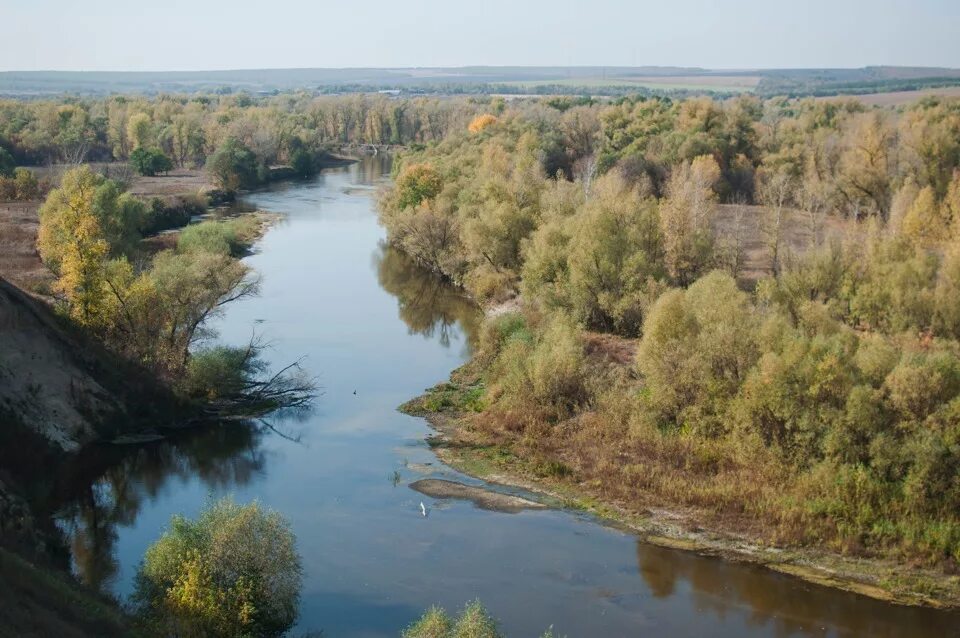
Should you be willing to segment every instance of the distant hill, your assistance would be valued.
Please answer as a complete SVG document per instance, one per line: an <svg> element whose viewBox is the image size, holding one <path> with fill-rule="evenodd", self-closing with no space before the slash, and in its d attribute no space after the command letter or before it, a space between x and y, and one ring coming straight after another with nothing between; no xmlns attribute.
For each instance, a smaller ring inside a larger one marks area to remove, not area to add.
<svg viewBox="0 0 960 638"><path fill-rule="evenodd" d="M683 67L505 67L475 66L443 68L272 69L211 71L131 72L16 71L0 72L0 96L35 97L65 94L96 95L115 94L153 94L167 92L232 92L271 93L298 90L311 90L325 93L388 90L430 94L503 92L523 94L580 93L615 95L633 93L727 93L754 92L761 95L824 95L912 90L935 87L960 85L960 69L875 66L856 69L774 69L718 70Z"/></svg>

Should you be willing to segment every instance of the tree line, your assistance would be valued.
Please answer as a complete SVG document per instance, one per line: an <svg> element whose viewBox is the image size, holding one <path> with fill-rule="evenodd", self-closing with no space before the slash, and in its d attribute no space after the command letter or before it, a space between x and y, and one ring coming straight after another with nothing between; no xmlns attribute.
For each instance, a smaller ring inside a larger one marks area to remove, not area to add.
<svg viewBox="0 0 960 638"><path fill-rule="evenodd" d="M29 101L0 100L0 167L7 156L19 165L76 164L83 162L130 161L139 173L149 175L165 172L174 167L201 167L226 145L241 146L252 155L254 166L261 170L274 165L305 165L306 158L342 145L397 145L429 142L441 139L448 130L459 126L477 110L470 100L444 100L426 97L401 100L365 95L315 97L307 92L262 98L253 98L247 95L164 95L153 99L121 96L99 99L87 98Z"/></svg>

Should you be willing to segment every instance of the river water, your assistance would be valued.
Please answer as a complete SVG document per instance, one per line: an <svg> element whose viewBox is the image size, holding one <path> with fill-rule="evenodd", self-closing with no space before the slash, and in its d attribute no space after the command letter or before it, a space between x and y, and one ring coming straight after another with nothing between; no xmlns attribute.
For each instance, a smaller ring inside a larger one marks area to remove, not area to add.
<svg viewBox="0 0 960 638"><path fill-rule="evenodd" d="M388 173L387 159L374 157L345 168L328 170L310 182L282 184L246 197L249 204L285 215L246 261L263 277L262 295L233 305L216 325L224 342L242 345L255 330L273 343L267 357L277 365L303 358L303 366L319 379L323 392L312 414L297 420L277 420L269 427L224 426L137 448L102 448L75 471L57 517L70 540L75 571L87 582L125 598L141 557L175 513L195 515L210 496L231 495L240 502L256 499L291 520L303 560L304 582L299 623L291 636L323 631L326 637L394 636L433 603L453 609L480 598L510 637L537 637L550 626L570 638L634 636L844 636L907 637L960 635L958 615L883 604L863 597L810 585L763 569L651 546L583 515L564 511L491 512L464 501L436 501L411 490L408 483L427 476L478 483L443 466L424 443L429 429L423 420L398 413L396 406L443 379L467 358L479 318L474 307L455 291L415 267L401 255L383 247L384 232L376 222L374 193Z"/></svg>

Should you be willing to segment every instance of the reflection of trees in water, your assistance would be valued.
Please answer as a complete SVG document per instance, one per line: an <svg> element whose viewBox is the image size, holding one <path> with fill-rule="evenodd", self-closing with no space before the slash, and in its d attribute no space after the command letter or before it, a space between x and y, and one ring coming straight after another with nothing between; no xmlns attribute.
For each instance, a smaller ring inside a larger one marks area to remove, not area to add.
<svg viewBox="0 0 960 638"><path fill-rule="evenodd" d="M639 572L655 598L667 598L689 587L693 607L698 610L711 611L721 618L734 614L746 614L744 622L751 626L769 626L777 636L838 634L842 635L875 637L948 635L948 629L957 627L958 617L932 610L891 605L849 593L805 583L797 579L778 574L761 567L735 563L717 558L706 558L692 553L658 547L638 541L636 548Z"/></svg>
<svg viewBox="0 0 960 638"><path fill-rule="evenodd" d="M94 448L83 455L62 475L52 508L68 536L76 566L82 581L101 590L115 577L118 567L115 551L118 525L128 526L134 523L144 503L155 500L172 478L185 482L196 477L211 489L219 491L246 484L264 468L264 455L260 448L262 429L248 424L231 423L202 429L173 439L143 446Z"/></svg>
<svg viewBox="0 0 960 638"><path fill-rule="evenodd" d="M383 152L379 152L373 155L363 155L356 163L356 181L361 184L368 185L375 185L380 179L389 174L392 164L392 157L389 153Z"/></svg>
<svg viewBox="0 0 960 638"><path fill-rule="evenodd" d="M454 326L459 323L467 338L468 345L473 343L479 327L481 316L476 306L453 286L441 278L417 265L411 258L398 250L386 245L381 245L375 254L374 259L381 287L398 299L399 315L412 333L432 337L437 336L440 343L445 347L449 347Z"/></svg>

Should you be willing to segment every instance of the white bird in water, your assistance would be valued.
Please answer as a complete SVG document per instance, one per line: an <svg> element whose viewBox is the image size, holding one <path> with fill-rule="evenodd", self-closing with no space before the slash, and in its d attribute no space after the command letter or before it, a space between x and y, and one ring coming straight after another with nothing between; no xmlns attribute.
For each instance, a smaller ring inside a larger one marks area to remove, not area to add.
<svg viewBox="0 0 960 638"><path fill-rule="evenodd" d="M421 500L420 504L421 512L423 517L427 517L427 510L423 502Z"/></svg>

